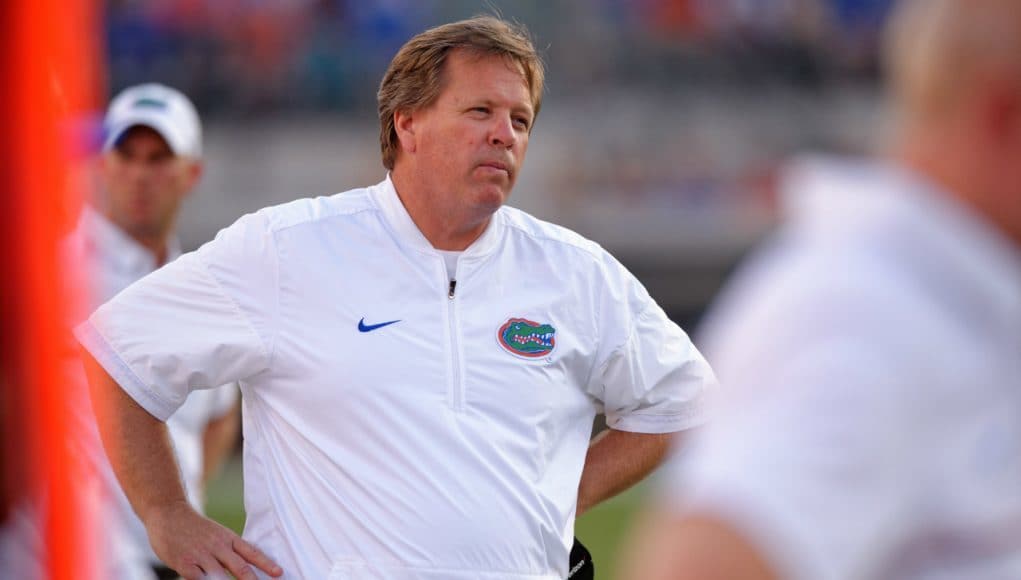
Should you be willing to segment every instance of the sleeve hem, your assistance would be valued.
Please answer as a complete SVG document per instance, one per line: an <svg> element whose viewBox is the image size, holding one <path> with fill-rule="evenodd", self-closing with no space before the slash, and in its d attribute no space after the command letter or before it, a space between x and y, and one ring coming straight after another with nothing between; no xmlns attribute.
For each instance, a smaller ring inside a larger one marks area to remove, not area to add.
<svg viewBox="0 0 1021 580"><path fill-rule="evenodd" d="M637 433L660 434L677 432L701 426L706 422L704 415L698 412L669 415L662 415L647 413L634 413L624 416L607 416L607 425L612 429Z"/></svg>
<svg viewBox="0 0 1021 580"><path fill-rule="evenodd" d="M176 405L167 402L152 392L131 368L124 362L90 321L85 321L74 329L75 336L79 342L96 360L121 388L149 413L161 421L166 421L176 410Z"/></svg>

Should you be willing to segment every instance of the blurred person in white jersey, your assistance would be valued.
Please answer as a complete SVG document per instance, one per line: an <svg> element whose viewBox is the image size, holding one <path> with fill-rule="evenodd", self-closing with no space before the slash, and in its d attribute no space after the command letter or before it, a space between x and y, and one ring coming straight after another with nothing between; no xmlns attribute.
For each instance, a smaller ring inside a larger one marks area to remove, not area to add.
<svg viewBox="0 0 1021 580"><path fill-rule="evenodd" d="M182 254L175 230L181 204L196 188L203 171L201 121L191 101L178 90L152 82L127 88L112 99L104 119L104 140L99 165L102 190L93 205L85 204L78 226L67 243L69 259L83 261L88 278L86 283L87 311L92 311L130 285ZM230 384L192 393L166 423L190 504L201 512L204 501L204 485L219 468L236 442L240 417L238 386ZM161 563L150 546L144 526L133 511L104 457L101 462L100 474L114 503L112 514L123 535L115 539L109 558L116 567L119 559L140 561L143 569L161 579L178 577Z"/></svg>
<svg viewBox="0 0 1021 580"><path fill-rule="evenodd" d="M887 31L885 60L896 125L882 155L876 160L815 160L793 165L786 188L788 220L779 233L735 277L712 310L704 328L705 350L723 384L708 427L691 440L690 455L671 461L665 490L637 533L620 577L627 580L763 580L996 579L1021 578L1021 3L1016 0L914 0L897 5Z"/></svg>
<svg viewBox="0 0 1021 580"><path fill-rule="evenodd" d="M481 17L430 28L408 41L393 59L379 88L380 147L387 176L374 186L263 209L222 230L215 240L129 288L78 328L79 339L99 363L92 385L127 429L104 433L104 442L124 457L116 469L163 558L189 578L229 573L248 579L258 573L291 578L438 580L559 580L586 569L587 560L571 561L575 517L640 480L662 461L671 434L701 425L703 394L715 384L713 373L683 331L669 319L636 279L603 249L579 235L504 205L521 170L543 91L543 66L525 30L495 18ZM190 390L226 380L240 380L243 395L246 523L243 539L195 513L182 500L160 424ZM605 412L609 428L589 444L596 413Z"/></svg>

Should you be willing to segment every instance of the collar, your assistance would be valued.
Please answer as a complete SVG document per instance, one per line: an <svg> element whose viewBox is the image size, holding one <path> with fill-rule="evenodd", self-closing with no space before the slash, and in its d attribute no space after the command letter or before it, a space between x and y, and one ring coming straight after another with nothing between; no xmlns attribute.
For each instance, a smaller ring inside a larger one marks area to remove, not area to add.
<svg viewBox="0 0 1021 580"><path fill-rule="evenodd" d="M82 209L79 228L84 235L91 240L98 254L115 265L119 270L143 270L147 272L155 270L157 266L155 257L149 249L142 245L99 212L86 203ZM167 263L182 255L179 239L173 235L167 242Z"/></svg>
<svg viewBox="0 0 1021 580"><path fill-rule="evenodd" d="M401 244L420 252L436 255L440 255L415 224L399 196L388 173L383 181L370 189L370 195L376 205L382 212L387 223ZM502 211L497 211L492 216L485 230L472 244L461 253L461 258L468 259L487 255L495 249L500 237L500 233L504 227Z"/></svg>

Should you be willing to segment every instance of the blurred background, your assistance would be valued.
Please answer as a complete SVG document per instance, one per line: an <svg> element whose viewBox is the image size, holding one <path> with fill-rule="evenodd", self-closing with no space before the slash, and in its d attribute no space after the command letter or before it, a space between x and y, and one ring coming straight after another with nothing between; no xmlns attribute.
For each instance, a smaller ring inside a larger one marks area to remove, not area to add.
<svg viewBox="0 0 1021 580"><path fill-rule="evenodd" d="M511 205L571 228L605 246L638 276L668 313L690 332L734 264L777 223L776 182L786 160L802 151L864 152L884 121L878 100L877 35L891 0L301 0L117 0L102 5L109 95L129 85L155 80L179 88L195 101L204 120L207 172L198 192L186 205L179 228L186 251L195 248L246 212L296 198L329 194L378 182L385 175L379 154L375 93L386 66L403 41L430 26L482 13L496 13L527 25L549 68L545 101ZM578 535L590 546L601 569L611 568L617 543L646 487L641 487L593 511L578 522ZM210 513L238 530L243 522L239 464L235 460L209 492Z"/></svg>

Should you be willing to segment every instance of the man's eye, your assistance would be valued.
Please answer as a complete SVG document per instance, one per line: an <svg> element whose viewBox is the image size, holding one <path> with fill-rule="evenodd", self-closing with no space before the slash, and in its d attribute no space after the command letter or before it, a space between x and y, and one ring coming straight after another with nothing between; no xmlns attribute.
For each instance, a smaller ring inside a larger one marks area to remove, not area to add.
<svg viewBox="0 0 1021 580"><path fill-rule="evenodd" d="M529 123L528 119L524 118L517 118L513 121L520 127L526 130L529 128Z"/></svg>
<svg viewBox="0 0 1021 580"><path fill-rule="evenodd" d="M488 114L489 112L489 108L479 106L481 107L474 107L470 110L473 112L476 112L484 114Z"/></svg>

